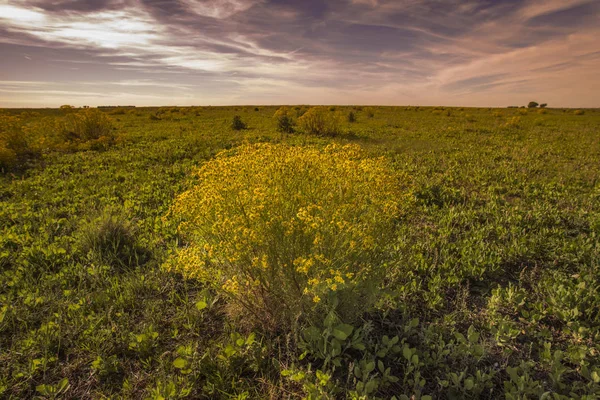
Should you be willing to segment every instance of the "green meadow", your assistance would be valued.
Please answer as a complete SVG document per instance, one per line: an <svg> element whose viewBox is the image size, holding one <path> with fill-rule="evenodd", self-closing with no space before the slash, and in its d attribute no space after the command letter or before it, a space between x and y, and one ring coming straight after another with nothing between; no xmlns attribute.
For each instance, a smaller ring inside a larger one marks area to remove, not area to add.
<svg viewBox="0 0 600 400"><path fill-rule="evenodd" d="M600 392L600 110L421 107L307 107L240 106L139 108L0 110L0 398L131 399L597 399Z"/></svg>

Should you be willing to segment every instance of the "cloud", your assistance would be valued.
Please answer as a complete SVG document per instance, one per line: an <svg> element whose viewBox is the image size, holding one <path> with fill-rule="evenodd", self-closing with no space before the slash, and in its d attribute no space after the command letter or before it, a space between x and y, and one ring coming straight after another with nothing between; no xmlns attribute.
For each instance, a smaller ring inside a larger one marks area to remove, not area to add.
<svg viewBox="0 0 600 400"><path fill-rule="evenodd" d="M600 36L599 2L591 0L452 0L441 2L437 0L196 0L0 0L0 50L3 56L0 80L14 83L12 87L0 86L9 96L0 98L1 105L58 105L69 95L93 105L113 96L125 103L154 104L178 102L217 104L230 102L259 103L348 103L500 105L523 103L530 96L545 96L543 101L569 106L591 106L599 104L600 83L593 73L600 67L596 38ZM25 82L46 82L56 86L41 85L33 91ZM105 93L95 101L93 93Z"/></svg>
<svg viewBox="0 0 600 400"><path fill-rule="evenodd" d="M255 0L185 0L185 4L190 10L199 15L222 19L229 17L232 15L246 10L261 1Z"/></svg>

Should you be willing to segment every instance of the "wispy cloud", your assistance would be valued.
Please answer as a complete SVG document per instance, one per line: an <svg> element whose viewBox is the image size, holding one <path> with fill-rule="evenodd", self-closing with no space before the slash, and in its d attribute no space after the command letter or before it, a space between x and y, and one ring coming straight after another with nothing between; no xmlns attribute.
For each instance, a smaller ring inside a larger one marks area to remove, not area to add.
<svg viewBox="0 0 600 400"><path fill-rule="evenodd" d="M54 106L64 102L94 104L113 102L144 104L318 103L443 104L484 105L524 104L533 97L558 106L597 106L600 102L600 82L596 72L600 67L597 39L600 35L600 3L594 0L505 0L501 1L371 0L92 0L84 2L69 0L0 0L0 106Z"/></svg>

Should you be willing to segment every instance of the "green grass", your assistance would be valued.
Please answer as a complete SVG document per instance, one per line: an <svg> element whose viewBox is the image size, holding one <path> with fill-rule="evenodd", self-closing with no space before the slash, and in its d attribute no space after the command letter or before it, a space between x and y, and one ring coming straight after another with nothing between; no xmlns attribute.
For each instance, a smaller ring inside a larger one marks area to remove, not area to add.
<svg viewBox="0 0 600 400"><path fill-rule="evenodd" d="M277 132L276 107L185 107L176 112L146 108L111 114L119 141L104 151L50 152L0 176L0 397L11 398L202 398L446 398L538 398L548 392L553 399L594 399L600 395L600 110L548 110L545 114L517 109L379 107L354 111L357 122L341 124L345 134L333 138ZM245 143L266 142L322 146L332 142L358 144L374 155L387 156L397 170L407 173L415 188L415 204L400 225L390 264L379 266L387 271L378 306L352 327L328 315L321 324L296 332L267 334L229 315L225 299L195 282L160 268L180 243L175 224L165 216L175 197L191 186L190 172L220 151ZM60 110L38 110L23 117L25 124L47 115L62 115ZM233 131L231 121L237 114L248 128ZM19 115L25 110L3 110L5 114ZM336 107L346 116L352 107Z"/></svg>

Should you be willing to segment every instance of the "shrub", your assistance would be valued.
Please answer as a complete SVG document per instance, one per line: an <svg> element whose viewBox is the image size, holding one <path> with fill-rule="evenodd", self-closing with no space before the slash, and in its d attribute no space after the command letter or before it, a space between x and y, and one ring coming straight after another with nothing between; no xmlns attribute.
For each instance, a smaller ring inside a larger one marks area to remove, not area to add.
<svg viewBox="0 0 600 400"><path fill-rule="evenodd" d="M71 151L105 148L115 142L115 137L111 120L105 113L96 109L83 109L83 110L69 114L64 117L53 118L51 117L45 118L28 125L24 128L28 136L35 140L34 146L40 151L50 151L54 150Z"/></svg>
<svg viewBox="0 0 600 400"><path fill-rule="evenodd" d="M246 124L242 121L240 116L239 115L235 115L232 120L232 122L231 126L233 130L241 130L246 128Z"/></svg>
<svg viewBox="0 0 600 400"><path fill-rule="evenodd" d="M28 157L36 154L32 147L28 136L23 130L20 118L6 115L0 115L0 168L5 169L16 167L22 161Z"/></svg>
<svg viewBox="0 0 600 400"><path fill-rule="evenodd" d="M182 272L185 276L199 279L227 295L238 308L252 315L267 328L287 328L299 318L311 318L318 311L339 300L338 313L350 322L372 304L385 270L382 266L386 258L386 246L393 241L395 225L409 197L407 191L402 191L403 177L392 171L384 158L370 158L356 145L341 146L331 145L324 149L266 144L242 146L234 152L223 152L195 172L196 185L176 199L169 213L179 221L178 230L188 245L167 263L167 268Z"/></svg>
<svg viewBox="0 0 600 400"><path fill-rule="evenodd" d="M542 108L542 109L537 110L538 114L547 114L547 110L546 110Z"/></svg>
<svg viewBox="0 0 600 400"><path fill-rule="evenodd" d="M104 214L96 219L85 224L80 231L79 246L81 253L95 262L105 264L118 269L123 269L133 267L142 263L147 259L147 252L137 244L135 231L131 223L121 218L108 214Z"/></svg>
<svg viewBox="0 0 600 400"><path fill-rule="evenodd" d="M540 103L540 108L546 108L547 107L547 103L542 103L541 105Z"/></svg>
<svg viewBox="0 0 600 400"><path fill-rule="evenodd" d="M503 126L503 127L508 128L519 128L521 123L521 121L520 117L516 116L513 117L508 119Z"/></svg>
<svg viewBox="0 0 600 400"><path fill-rule="evenodd" d="M296 118L298 118L302 116L308 111L308 107L306 106L298 106L294 107L294 109L296 112Z"/></svg>
<svg viewBox="0 0 600 400"><path fill-rule="evenodd" d="M63 134L70 138L75 138L76 140L85 141L96 140L105 137L112 136L113 125L109 117L101 111L94 109L85 109L77 113L68 115L65 121Z"/></svg>
<svg viewBox="0 0 600 400"><path fill-rule="evenodd" d="M8 148L8 145L4 142L0 140L0 169L6 169L11 168L16 165L17 161L17 155L12 149Z"/></svg>
<svg viewBox="0 0 600 400"><path fill-rule="evenodd" d="M350 111L347 116L347 119L349 123L354 123L356 121L356 117L354 112L352 111Z"/></svg>
<svg viewBox="0 0 600 400"><path fill-rule="evenodd" d="M534 101L532 101L528 103L527 107L530 108L534 108L538 107L538 103Z"/></svg>
<svg viewBox="0 0 600 400"><path fill-rule="evenodd" d="M574 113L576 115L583 115L586 113L582 110L575 110Z"/></svg>
<svg viewBox="0 0 600 400"><path fill-rule="evenodd" d="M341 133L341 118L339 112L330 112L324 107L312 107L297 120L298 126L305 132L310 134L334 136Z"/></svg>
<svg viewBox="0 0 600 400"><path fill-rule="evenodd" d="M289 107L282 106L275 112L274 116L277 122L277 129L279 132L292 133L294 129L293 128L294 123L292 113Z"/></svg>
<svg viewBox="0 0 600 400"><path fill-rule="evenodd" d="M374 108L370 107L366 107L368 108L364 108L364 110L368 118L373 118L375 114L375 112Z"/></svg>
<svg viewBox="0 0 600 400"><path fill-rule="evenodd" d="M125 108L119 107L117 108L116 108L109 113L112 115L125 115L127 110ZM135 110L130 110L133 111Z"/></svg>

